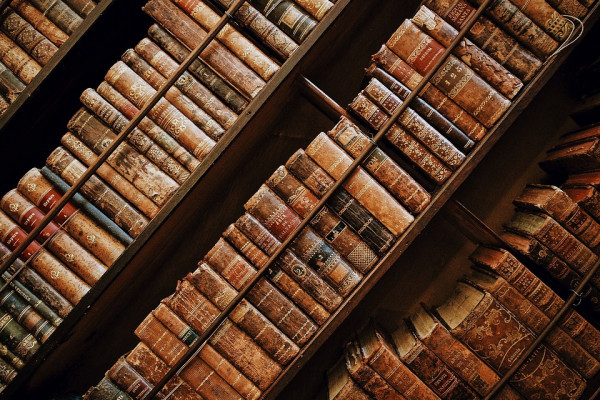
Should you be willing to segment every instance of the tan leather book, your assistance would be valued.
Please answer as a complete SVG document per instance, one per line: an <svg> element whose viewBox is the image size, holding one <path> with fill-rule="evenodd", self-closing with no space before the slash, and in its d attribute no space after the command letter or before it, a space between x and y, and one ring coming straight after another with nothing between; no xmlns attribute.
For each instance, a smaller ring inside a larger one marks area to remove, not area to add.
<svg viewBox="0 0 600 400"><path fill-rule="evenodd" d="M252 4L270 20L274 23L287 34L299 43L303 42L305 39L316 26L317 22L301 7L293 1L289 0L253 0Z"/></svg>
<svg viewBox="0 0 600 400"><path fill-rule="evenodd" d="M89 400L132 400L132 398L126 393L121 390L112 382L107 377L103 377L101 381L97 385L93 386L87 390L83 397L84 399Z"/></svg>
<svg viewBox="0 0 600 400"><path fill-rule="evenodd" d="M201 53L201 57L218 73L241 92L250 99L254 98L265 85L264 80L247 66L224 46L217 41L211 41L205 50ZM150 0L142 9L181 41L189 49L194 49L199 42L207 35L206 31L196 23L174 4L165 0Z"/></svg>
<svg viewBox="0 0 600 400"><path fill-rule="evenodd" d="M427 83L421 92L421 95L423 99L459 128L470 138L476 141L480 140L485 134L487 130L484 126L464 110L451 99L430 83ZM412 91L423 78L421 74L417 73L413 68L396 55L383 44L381 48L377 53L372 56L372 61L401 82Z"/></svg>
<svg viewBox="0 0 600 400"><path fill-rule="evenodd" d="M555 8L560 14L565 15L570 15L581 19L588 13L588 9L582 2L575 0L548 0L548 4Z"/></svg>
<svg viewBox="0 0 600 400"><path fill-rule="evenodd" d="M510 105L510 101L500 94L481 78L469 67L453 55L450 55L433 77L431 81L434 85L468 112L485 126L489 128L503 115ZM410 65L421 75L427 74L445 50L443 46L422 31L411 20L405 20L402 24L386 43L387 47Z"/></svg>
<svg viewBox="0 0 600 400"><path fill-rule="evenodd" d="M571 34L574 28L574 26L570 20L568 20L558 13L556 9L552 7L549 3L544 0L532 0L530 1L516 0L512 2L522 13L528 17L554 39L560 42L565 41Z"/></svg>
<svg viewBox="0 0 600 400"><path fill-rule="evenodd" d="M186 367L180 374L183 380L185 380L196 392L200 394L203 399L210 400L219 400L223 399L242 400L243 398L225 381L217 374L203 361L197 357L192 359Z"/></svg>
<svg viewBox="0 0 600 400"><path fill-rule="evenodd" d="M83 20L80 16L76 13L66 4L61 0L27 0L32 4L67 34L70 35L74 33Z"/></svg>
<svg viewBox="0 0 600 400"><path fill-rule="evenodd" d="M507 98L511 99L515 97L523 86L523 82L467 38L459 41L459 43L452 53L456 56ZM447 48L458 35L458 30L453 27L434 12L425 6L421 6L411 20L420 28L443 46Z"/></svg>
<svg viewBox="0 0 600 400"><path fill-rule="evenodd" d="M599 137L590 137L556 146L547 151L546 158L539 163L544 170L551 174L573 174L584 173L591 170L596 170L600 167L598 149L600 142Z"/></svg>
<svg viewBox="0 0 600 400"><path fill-rule="evenodd" d="M68 6L79 14L83 19L89 15L96 5L96 2L92 0L63 0Z"/></svg>
<svg viewBox="0 0 600 400"><path fill-rule="evenodd" d="M596 221L600 221L600 194L592 185L585 185L587 186L573 187L564 187L563 189L566 194L572 199L583 209L589 213Z"/></svg>
<svg viewBox="0 0 600 400"><path fill-rule="evenodd" d="M279 66L265 54L255 45L241 33L229 24L226 24L219 32L216 36L218 40L240 59L249 66L267 82L278 70ZM209 7L201 0L173 0L180 7L197 22L201 25L204 30L209 31L219 23L220 16Z"/></svg>
<svg viewBox="0 0 600 400"><path fill-rule="evenodd" d="M184 320L197 332L201 335L209 327L212 322L220 313L219 309L207 299L187 280L182 280L178 282L176 291L171 295L161 301L166 305Z"/></svg>
<svg viewBox="0 0 600 400"><path fill-rule="evenodd" d="M7 36L3 33L0 32L0 61L5 65L26 84L29 84L40 71L41 67L33 58L24 51Z"/></svg>
<svg viewBox="0 0 600 400"><path fill-rule="evenodd" d="M333 6L333 3L327 0L296 0L295 2L298 4L308 12L316 19L320 21Z"/></svg>
<svg viewBox="0 0 600 400"><path fill-rule="evenodd" d="M179 360L183 358L188 348L173 334L152 314L148 314L135 330L135 335L145 344L170 367L176 364Z"/></svg>
<svg viewBox="0 0 600 400"><path fill-rule="evenodd" d="M453 334L481 358L482 358L500 374L504 374L533 342L536 335L489 294L459 282L454 293L444 304L436 308L438 314ZM568 367L552 350L542 344L534 350L525 362L509 380L513 387L527 398L540 395L558 399L578 398L585 390L586 384L579 374Z"/></svg>
<svg viewBox="0 0 600 400"><path fill-rule="evenodd" d="M70 37L51 21L41 12L26 0L12 0L9 5L20 15L32 25L55 45L59 47Z"/></svg>
<svg viewBox="0 0 600 400"><path fill-rule="evenodd" d="M353 380L347 370L344 355L331 368L327 370L328 400L372 400L372 398L357 384Z"/></svg>
<svg viewBox="0 0 600 400"><path fill-rule="evenodd" d="M517 76L524 82L530 81L543 63L533 54L518 42L515 37L502 29L488 18L481 15L466 35L471 40L484 51ZM473 11L473 7L464 1L446 2L438 0L426 0L425 5L458 30L462 28Z"/></svg>
<svg viewBox="0 0 600 400"><path fill-rule="evenodd" d="M140 373L127 363L124 356L122 356L117 361L106 373L106 376L120 388L134 398L142 398L148 394L152 390L153 386ZM160 393L159 398L164 396L164 394Z"/></svg>
<svg viewBox="0 0 600 400"><path fill-rule="evenodd" d="M58 49L53 43L37 30L31 24L9 7L7 7L0 19L0 27L4 33L35 59L43 67L52 57Z"/></svg>

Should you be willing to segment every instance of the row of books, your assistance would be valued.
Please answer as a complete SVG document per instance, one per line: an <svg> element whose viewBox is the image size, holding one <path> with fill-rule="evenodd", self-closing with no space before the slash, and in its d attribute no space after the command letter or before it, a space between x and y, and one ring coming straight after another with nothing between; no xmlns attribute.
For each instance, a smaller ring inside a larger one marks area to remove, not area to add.
<svg viewBox="0 0 600 400"><path fill-rule="evenodd" d="M354 289L429 203L431 195L383 149L376 147L315 215L227 317L200 352L161 390L178 398L194 398L193 392L204 398L255 398L268 389L301 349ZM319 134L304 150L299 150L277 170L245 205L246 214L224 232L222 237L203 259L196 270L180 281L174 294L164 300L135 330L140 343L109 370L103 380L86 393L87 399L141 398L156 385L165 374L184 357L190 346L220 314L304 219L313 213L319 201L372 141L352 121L343 118L331 131ZM476 46L465 40L466 53L458 53L469 65L452 55L417 102L421 114L409 108L386 135L394 147L436 184L442 184L465 159L465 154L505 112L524 83ZM430 9L422 8L414 19L405 21L375 58L367 73L374 78L349 107L375 129L379 129L442 54L445 47L429 35L432 25L422 14L444 23ZM547 54L537 57L505 32L500 40L511 40L510 54L529 63L522 71L525 80L532 78ZM488 20L483 20L494 32L491 42L504 31ZM502 71L500 79L484 68L494 62L494 69ZM475 9L466 3L461 3L469 16ZM456 32L453 27L443 23L444 32ZM419 20L428 34L418 27ZM512 3L500 2L507 7Z"/></svg>
<svg viewBox="0 0 600 400"><path fill-rule="evenodd" d="M412 400L435 399L478 399L486 396L500 379L517 361L560 309L564 301L510 252L501 248L479 246L470 257L474 265L472 273L459 281L454 292L442 305L432 308L422 305L410 317L388 322L389 332L372 322L359 332L344 348L344 355L328 372L328 399L401 399ZM493 398L504 399L578 399L584 392L587 380L597 375L600 368L600 331L571 308Z"/></svg>
<svg viewBox="0 0 600 400"><path fill-rule="evenodd" d="M12 0L0 15L0 115L2 115L37 74L94 8L97 4L92 0L60 0L56 1L34 0Z"/></svg>
<svg viewBox="0 0 600 400"><path fill-rule="evenodd" d="M2 294L0 309L8 327L0 332L0 342L12 356L5 360L6 373L0 376L2 383L7 384L50 336L56 327L96 283L209 153L214 145L279 68L278 59L270 57L241 32L227 24L202 54L158 103L72 199L5 273L4 279L9 279L26 264ZM85 171L124 128L144 104L177 68L179 64L206 35L219 18L217 13L200 0L150 0L143 9L160 23L149 27L148 36L123 54L122 60L113 65L98 88L85 90L80 97L83 106L67 123L68 132L61 139L62 146L53 151L43 168L30 170L19 182L18 188L7 193L1 200L0 223L0 248L2 260L15 250ZM249 30L260 32L290 54L297 45L247 2L235 16L248 18ZM287 2L276 7L291 10L311 21L297 3ZM320 19L333 3L311 2Z"/></svg>

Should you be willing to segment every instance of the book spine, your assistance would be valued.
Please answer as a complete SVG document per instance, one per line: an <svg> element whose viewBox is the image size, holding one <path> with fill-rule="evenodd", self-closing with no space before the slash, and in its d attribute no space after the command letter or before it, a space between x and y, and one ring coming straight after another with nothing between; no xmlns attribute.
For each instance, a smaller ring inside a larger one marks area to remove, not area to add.
<svg viewBox="0 0 600 400"><path fill-rule="evenodd" d="M226 129L230 128L238 117L235 113L208 89L194 78L190 73L186 71L181 76L174 85L196 104L203 109L222 126ZM177 62L159 48L155 43L144 37L135 47L135 51L166 78L170 76L174 73L178 66Z"/></svg>
<svg viewBox="0 0 600 400"><path fill-rule="evenodd" d="M24 51L7 36L3 33L0 32L0 61L5 65L17 76L25 83L29 84L41 69L41 66L30 56Z"/></svg>
<svg viewBox="0 0 600 400"><path fill-rule="evenodd" d="M61 0L29 0L29 2L37 8L63 31L69 35L73 34L77 28L82 23L83 19Z"/></svg>
<svg viewBox="0 0 600 400"><path fill-rule="evenodd" d="M209 301L200 293L194 287L190 282L184 280L178 282L177 288L174 294L163 300L163 303L166 305L184 320L197 332L201 334L206 330L211 323L219 314L219 309Z"/></svg>
<svg viewBox="0 0 600 400"><path fill-rule="evenodd" d="M133 400L127 393L121 390L112 382L105 376L98 384L92 387L84 394L83 398L86 400Z"/></svg>
<svg viewBox="0 0 600 400"><path fill-rule="evenodd" d="M17 78L11 70L2 63L0 63L0 91L6 98L11 103L15 101L23 90L25 89L25 85Z"/></svg>
<svg viewBox="0 0 600 400"><path fill-rule="evenodd" d="M26 0L14 0L9 4L14 10L32 25L55 45L59 47L67 40L69 36Z"/></svg>
<svg viewBox="0 0 600 400"><path fill-rule="evenodd" d="M555 8L561 15L570 15L581 19L586 15L588 11L587 7L580 2L576 0L548 0L548 4Z"/></svg>
<svg viewBox="0 0 600 400"><path fill-rule="evenodd" d="M118 361L108 370L106 374L109 379L135 399L144 398L154 387L137 371L130 365L127 362L124 357L120 357Z"/></svg>
<svg viewBox="0 0 600 400"><path fill-rule="evenodd" d="M213 270L211 266L207 265L205 262L201 262L195 271L187 275L186 280L192 284L197 289L220 310L224 310L234 299L238 292L231 286L229 282L220 275L218 271Z"/></svg>
<svg viewBox="0 0 600 400"><path fill-rule="evenodd" d="M216 41L211 41L201 55L203 59L232 85L249 98L254 98L266 84L262 79L226 48ZM186 47L193 49L206 36L206 32L172 2L164 0L151 0L144 6L143 10L181 41Z"/></svg>
<svg viewBox="0 0 600 400"><path fill-rule="evenodd" d="M178 183L181 184L188 178L190 174L186 168L170 154L168 150L164 148L162 143L155 141L138 128L134 128L127 138L129 143L153 162ZM130 121L125 116L116 109L111 104L92 89L87 89L81 94L80 99L85 107L91 111L117 134L121 132L127 125Z"/></svg>
<svg viewBox="0 0 600 400"><path fill-rule="evenodd" d="M577 199L577 204L583 209L589 213L596 221L600 221L600 193L593 186L589 185L583 188L569 187L564 187L563 189L567 195L573 199ZM585 191L585 197L580 197L576 195L581 191Z"/></svg>
<svg viewBox="0 0 600 400"><path fill-rule="evenodd" d="M94 8L97 3L92 0L64 0L65 3L72 9L78 13L81 17L85 19L90 13Z"/></svg>
<svg viewBox="0 0 600 400"><path fill-rule="evenodd" d="M5 290L0 296L0 307L6 312L13 316L16 322L32 334L40 343L44 343L55 330L55 327L47 320L40 316L15 290Z"/></svg>
<svg viewBox="0 0 600 400"><path fill-rule="evenodd" d="M306 154L303 149L298 149L286 162L285 167L291 172L319 198L326 194L333 185L336 182Z"/></svg>
<svg viewBox="0 0 600 400"><path fill-rule="evenodd" d="M333 6L333 3L327 0L296 0L297 5L298 4L308 12L316 19L320 21Z"/></svg>
<svg viewBox="0 0 600 400"><path fill-rule="evenodd" d="M248 104L248 101L229 84L200 59L196 59L188 69L196 78L230 107L235 113L240 114ZM180 63L187 57L190 52L176 39L160 26L153 24L148 31L149 36L179 63Z"/></svg>
<svg viewBox="0 0 600 400"><path fill-rule="evenodd" d="M471 116L452 100L433 85L427 83L420 94L424 100L452 122L470 138L476 141L480 140L485 134L487 130L481 123ZM411 90L414 90L423 77L410 66L385 46L384 44L379 51L372 56L372 60L379 66Z"/></svg>
<svg viewBox="0 0 600 400"><path fill-rule="evenodd" d="M476 45L468 39L462 39L452 53L471 68L497 90L509 99L513 99L523 87L523 82ZM443 46L447 48L458 35L458 31L432 11L423 5L411 20L420 28Z"/></svg>
<svg viewBox="0 0 600 400"><path fill-rule="evenodd" d="M142 342L138 342L134 349L127 354L125 358L125 362L141 375L150 385L154 386L165 376L169 368L149 347ZM191 393L189 393L191 399L200 400L199 396L183 381L177 376L168 381L163 389L158 394L158 398L166 398L166 394L178 389L173 388L174 385L181 387L179 388L187 387ZM172 398L178 399L174 392Z"/></svg>
<svg viewBox="0 0 600 400"><path fill-rule="evenodd" d="M195 125L180 111L163 97L149 112L149 116L162 128L172 136L197 158L201 161L208 153L214 145L214 141L210 138L199 128ZM154 89L141 78L124 63L119 61L110 68L105 77L106 81L123 95L137 107L141 109L151 96L155 93Z"/></svg>
<svg viewBox="0 0 600 400"><path fill-rule="evenodd" d="M226 24L217 35L217 39L246 64L263 79L267 81L278 71L279 66L242 34L231 26L230 24ZM201 0L174 0L174 3L178 5L207 31L209 31L218 24L220 17Z"/></svg>
<svg viewBox="0 0 600 400"><path fill-rule="evenodd" d="M555 40L561 42L565 41L571 34L573 30L573 24L561 15L549 4L544 0L533 0L529 1L519 0L515 0L513 4L551 37Z"/></svg>
<svg viewBox="0 0 600 400"><path fill-rule="evenodd" d="M0 311L0 339L16 356L26 361L30 360L32 356L36 353L40 346L38 341L29 333L9 314L3 311Z"/></svg>
<svg viewBox="0 0 600 400"><path fill-rule="evenodd" d="M287 0L252 0L252 4L262 13L288 35L298 43L302 43L305 39L316 26L317 22L313 19L301 8L296 5L293 1Z"/></svg>
<svg viewBox="0 0 600 400"><path fill-rule="evenodd" d="M291 208L303 219L314 209L318 202L318 198L296 179L291 175L285 167L281 166L266 180L266 185L286 203Z"/></svg>
<svg viewBox="0 0 600 400"><path fill-rule="evenodd" d="M9 364L5 361L1 359L0 360L0 380L1 382L6 384L10 382L16 377L17 373L17 371Z"/></svg>
<svg viewBox="0 0 600 400"><path fill-rule="evenodd" d="M118 194L96 177L92 176L81 188L81 192L88 198L106 215L133 237L137 237L149 222L144 216L130 205ZM46 162L50 170L72 185L83 173L85 169L82 164L75 160L64 148L57 148L49 157Z"/></svg>
<svg viewBox="0 0 600 400"><path fill-rule="evenodd" d="M134 184L113 168L111 164L104 163L97 169L97 176L101 178L113 188L116 194L122 195L128 201L145 215L152 219L160 210L159 206L138 189ZM71 133L66 133L61 139L61 143L65 147L60 151L65 153L65 157L72 157L70 168L73 169L77 168L80 176L84 172L86 168L95 163L98 157L94 151L87 146L87 144ZM68 150L72 154L67 154ZM120 146L121 150L124 147Z"/></svg>
<svg viewBox="0 0 600 400"><path fill-rule="evenodd" d="M14 41L37 61L42 66L47 63L58 49L54 44L38 31L28 22L10 8L6 9L1 18L0 26L3 32Z"/></svg>
<svg viewBox="0 0 600 400"><path fill-rule="evenodd" d="M530 81L543 63L533 54L516 41L514 37L506 32L485 16L480 16L468 32L467 37L488 54L524 82ZM463 1L448 3L437 0L426 0L425 5L439 15L456 29L460 30L466 22L473 9L469 4Z"/></svg>
<svg viewBox="0 0 600 400"><path fill-rule="evenodd" d="M489 128L500 118L510 105L510 101L500 94L465 64L454 56L450 55L433 77L431 82L445 94L457 103L485 126ZM410 20L406 20L387 42L386 46L414 68L419 74L423 75L427 73L441 56L444 50L440 44L424 33Z"/></svg>
<svg viewBox="0 0 600 400"><path fill-rule="evenodd" d="M25 362L14 354L13 352L8 349L5 344L0 344L0 354L1 358L12 365L15 369L20 370L25 366Z"/></svg>
<svg viewBox="0 0 600 400"><path fill-rule="evenodd" d="M197 357L192 359L188 365L184 368L180 375L189 385L193 390L205 399L231 399L242 400L241 396L207 364L201 359Z"/></svg>

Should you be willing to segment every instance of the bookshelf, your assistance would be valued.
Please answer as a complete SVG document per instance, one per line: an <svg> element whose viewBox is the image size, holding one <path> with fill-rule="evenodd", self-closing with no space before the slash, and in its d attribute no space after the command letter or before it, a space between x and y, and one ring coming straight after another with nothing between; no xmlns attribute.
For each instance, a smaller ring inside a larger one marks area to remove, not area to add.
<svg viewBox="0 0 600 400"><path fill-rule="evenodd" d="M263 181L299 147L305 146L320 130L326 130L334 124L303 98L300 92L304 90L300 74L306 76L332 98L345 105L359 89L363 68L367 66L369 58L393 31L401 20L412 15L418 2L367 2L339 0L332 11L272 80L221 140L208 158L179 190L145 231L126 251L110 270L76 308L45 348L36 355L36 362L20 373L7 392L16 396L31 396L68 390L81 392L94 383L119 355L131 348L135 341L133 330L145 315L164 297L173 291L176 281L190 271L217 239L226 226L242 213L242 205ZM321 369L331 364L315 364L327 354L330 341L348 331L346 318L352 321L378 289L379 281L388 282L386 271L396 271L406 253L414 252L416 236L439 233L436 214L474 171L479 170L478 164L495 145L567 55L567 51L545 66L543 73L528 86L506 115L468 157L464 165L441 187L435 190L433 202L396 244L393 249L367 277L293 363L266 394L266 398L274 398L284 389L284 398L300 387L300 398L308 398L318 374L306 385L304 380L311 365L320 365ZM56 146L67 119L75 110L74 105L60 122L50 146ZM142 28L137 35L129 32L127 39L134 43L145 33ZM597 5L587 25L591 25L597 14ZM46 122L61 119L50 114L46 116ZM71 99L79 97L80 89L70 93ZM106 60L104 71L118 56ZM99 79L86 81L88 86L97 85ZM120 46L118 54L132 45ZM37 167L44 162L40 156ZM391 14L398 18L385 18ZM14 179L7 189L15 185Z"/></svg>

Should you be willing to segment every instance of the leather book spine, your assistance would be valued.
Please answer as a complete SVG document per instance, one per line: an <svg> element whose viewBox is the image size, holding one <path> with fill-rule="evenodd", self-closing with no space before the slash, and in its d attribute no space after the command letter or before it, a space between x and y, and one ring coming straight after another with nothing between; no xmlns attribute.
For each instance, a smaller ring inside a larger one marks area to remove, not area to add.
<svg viewBox="0 0 600 400"><path fill-rule="evenodd" d="M503 115L510 105L510 101L500 94L465 64L454 56L450 55L433 77L431 82L445 94L457 103L485 126L489 128ZM444 52L443 46L422 31L410 20L406 20L387 42L386 46L410 65L421 75L426 75Z"/></svg>
<svg viewBox="0 0 600 400"><path fill-rule="evenodd" d="M467 37L488 54L524 82L530 81L543 63L533 54L519 43L513 36L506 32L485 16L480 16L468 32ZM450 3L437 0L426 0L425 5L439 15L451 25L459 31L466 22L473 9L467 2L461 1Z"/></svg>
<svg viewBox="0 0 600 400"><path fill-rule="evenodd" d="M205 262L201 262L195 271L187 275L185 279L193 285L197 289L220 310L224 310L233 300L238 293L217 271L213 270L211 266L207 265Z"/></svg>
<svg viewBox="0 0 600 400"><path fill-rule="evenodd" d="M0 359L0 381L5 384L9 383L10 382L16 377L17 373L17 372L12 366L2 359Z"/></svg>
<svg viewBox="0 0 600 400"><path fill-rule="evenodd" d="M245 213L233 224L256 244L263 252L269 256L273 254L281 244L281 243L270 231L249 213Z"/></svg>
<svg viewBox="0 0 600 400"><path fill-rule="evenodd" d="M145 215L152 219L160 210L159 206L151 200L127 179L107 163L103 163L97 170L97 176L105 181L113 188L115 192L122 196ZM71 169L77 169L76 173L83 174L86 168L94 163L98 156L82 141L76 136L71 133L66 133L61 139L64 148L58 148L55 152L65 159L71 161L70 166Z"/></svg>
<svg viewBox="0 0 600 400"><path fill-rule="evenodd" d="M67 5L76 12L84 19L89 15L96 5L96 2L92 0L63 0Z"/></svg>
<svg viewBox="0 0 600 400"><path fill-rule="evenodd" d="M219 314L219 309L201 294L190 282L184 280L178 282L175 293L161 301L166 305L191 326L197 333L202 334Z"/></svg>
<svg viewBox="0 0 600 400"><path fill-rule="evenodd" d="M480 140L486 133L487 129L452 100L433 85L427 83L420 94L423 100L433 107L465 133L468 137L476 141ZM379 51L372 56L372 61L403 84L412 91L423 78L421 75L384 45L383 45Z"/></svg>
<svg viewBox="0 0 600 400"><path fill-rule="evenodd" d="M320 21L333 6L333 3L327 0L295 0L295 2L312 15L316 19Z"/></svg>
<svg viewBox="0 0 600 400"><path fill-rule="evenodd" d="M201 359L197 357L192 359L188 365L181 371L180 375L182 379L188 383L190 387L204 399L209 400L231 399L236 400L242 400L242 397L208 365Z"/></svg>
<svg viewBox="0 0 600 400"><path fill-rule="evenodd" d="M420 97L416 97L411 105L413 109L439 132L443 135L462 152L466 152L474 146L475 142L471 139L442 114L426 102ZM411 90L375 64L371 64L365 71L366 76L372 77L380 82L403 101L410 95Z"/></svg>
<svg viewBox="0 0 600 400"><path fill-rule="evenodd" d="M20 370L25 366L25 362L14 354L13 352L9 350L7 346L4 344L0 344L0 354L3 360L4 360L16 369Z"/></svg>
<svg viewBox="0 0 600 400"><path fill-rule="evenodd" d="M298 45L275 24L268 19L249 3L244 3L234 15L237 22L244 26L257 36L266 46L285 59L289 58L294 51L298 48ZM232 0L219 0L219 3L228 8L232 4Z"/></svg>
<svg viewBox="0 0 600 400"><path fill-rule="evenodd" d="M419 213L430 203L430 196L425 189L378 147L374 147L371 152L365 159L362 165L367 170L399 200L413 213ZM347 152L354 158L361 154L368 140L367 136L362 133L355 125L345 118L343 116L333 129L327 132L328 136ZM299 161L303 161L302 157Z"/></svg>
<svg viewBox="0 0 600 400"><path fill-rule="evenodd" d="M188 69L194 76L210 90L228 105L235 113L240 114L249 102L235 89L215 72L203 61L196 59ZM190 51L164 29L156 24L153 24L148 31L149 36L179 63L180 63L186 58Z"/></svg>
<svg viewBox="0 0 600 400"><path fill-rule="evenodd" d="M145 319L141 322L135 330L135 335L159 357L169 366L171 367L184 356L188 348L172 333L152 314L148 314Z"/></svg>
<svg viewBox="0 0 600 400"><path fill-rule="evenodd" d="M190 121L199 128L214 141L218 141L225 131L223 127L187 96L180 91L177 87L173 86L167 90L164 98L174 106ZM121 59L126 65L155 90L158 90L167 81L161 74L132 49L127 49L121 57Z"/></svg>
<svg viewBox="0 0 600 400"><path fill-rule="evenodd" d="M409 108L403 112L397 123L404 129L409 132L420 141L434 154L452 169L456 169L464 161L465 157L448 139L438 132L413 110ZM383 124L390 118L385 114L389 115L393 114L397 108L401 106L402 101L382 84L374 79L371 80L364 90L356 96L351 107L361 115L378 115L383 111L381 118Z"/></svg>
<svg viewBox="0 0 600 400"><path fill-rule="evenodd" d="M190 175L189 171L166 150L161 143L155 141L142 130L135 127L128 137L128 142L141 153L154 163L178 183L182 184ZM80 99L85 107L91 111L117 134L121 132L130 121L106 100L92 89L87 89L81 94ZM165 132L164 136L168 137Z"/></svg>
<svg viewBox="0 0 600 400"><path fill-rule="evenodd" d="M24 51L7 36L0 32L0 61L5 65L26 84L29 84L40 71L41 67L33 58Z"/></svg>
<svg viewBox="0 0 600 400"><path fill-rule="evenodd" d="M201 55L203 59L232 85L250 99L255 97L266 84L263 80L225 47L216 41L211 41ZM206 31L174 4L165 0L150 0L142 9L191 50L206 36Z"/></svg>
<svg viewBox="0 0 600 400"><path fill-rule="evenodd" d="M557 12L557 10L544 0L533 0L529 1L519 0L514 0L512 3L525 15L528 17L551 37L557 41L562 42L566 40L569 37L573 30L573 24Z"/></svg>
<svg viewBox="0 0 600 400"><path fill-rule="evenodd" d="M11 289L9 290L5 290L0 296L0 306L3 310L12 315L16 322L28 331L41 343L45 342L55 330L54 326L47 320L41 316L15 291Z"/></svg>
<svg viewBox="0 0 600 400"><path fill-rule="evenodd" d="M600 194L591 184L586 186L578 187L564 187L562 188L569 197L575 201L578 205L592 216L596 221L600 221Z"/></svg>
<svg viewBox="0 0 600 400"><path fill-rule="evenodd" d="M83 398L86 400L133 400L128 394L120 389L112 382L105 376L98 384L92 387L84 394Z"/></svg>
<svg viewBox="0 0 600 400"><path fill-rule="evenodd" d="M138 125L139 129L146 133L148 137L154 141L175 159L181 163L188 171L192 171L201 163L191 153L180 144L177 140L147 117L144 117ZM139 111L139 109L105 81L97 87L97 92L105 101L111 105L126 118L128 123ZM87 102L86 89L80 97L82 103Z"/></svg>
<svg viewBox="0 0 600 400"><path fill-rule="evenodd" d="M52 57L58 48L28 22L20 16L8 6L1 17L0 27L4 33L35 59L43 67Z"/></svg>
<svg viewBox="0 0 600 400"><path fill-rule="evenodd" d="M3 311L0 311L0 340L18 357L25 361L30 360L33 355L37 352L40 346L38 341L29 333L9 314Z"/></svg>
<svg viewBox="0 0 600 400"><path fill-rule="evenodd" d="M45 279L73 304L77 304L89 289L88 285L36 242L34 240L19 257L23 260L29 260L31 266ZM19 227L3 213L0 213L0 240L11 250L15 250L27 236L26 232Z"/></svg>
<svg viewBox="0 0 600 400"><path fill-rule="evenodd" d="M278 71L279 66L242 34L228 23L219 32L216 36L218 40L240 59L244 62L263 79L267 81ZM197 22L201 25L204 30L209 31L218 24L220 17L201 0L173 0L180 7Z"/></svg>
<svg viewBox="0 0 600 400"><path fill-rule="evenodd" d="M162 128L172 136L197 158L201 161L210 151L214 145L214 141L209 137L180 111L163 97L149 112L149 116ZM141 108L156 91L124 63L119 61L110 68L105 77L106 81L116 89L137 107Z"/></svg>
<svg viewBox="0 0 600 400"><path fill-rule="evenodd" d="M330 187L336 182L306 154L303 149L298 149L287 161L285 165L287 169L318 197L320 198L327 193Z"/></svg>
<svg viewBox="0 0 600 400"><path fill-rule="evenodd" d="M458 46L454 49L453 54L462 61L503 95L512 100L523 87L523 82L467 38L459 42ZM443 47L448 47L452 41L458 36L458 31L434 12L426 7L422 6L411 20L427 34L440 43Z"/></svg>
<svg viewBox="0 0 600 400"><path fill-rule="evenodd" d="M222 127L226 129L230 128L239 116L235 113L216 96L188 72L186 70L176 82L175 86L218 122ZM178 63L166 53L161 50L159 46L147 38L143 38L135 47L135 51L166 78L172 75L178 67Z"/></svg>
<svg viewBox="0 0 600 400"><path fill-rule="evenodd" d="M30 0L28 1L39 10L68 35L72 35L81 23L83 19L61 0Z"/></svg>
<svg viewBox="0 0 600 400"><path fill-rule="evenodd" d="M0 93L11 103L15 101L23 90L25 89L25 85L21 81L10 69L0 62Z"/></svg>
<svg viewBox="0 0 600 400"><path fill-rule="evenodd" d="M37 301L35 297L31 297L33 303L32 307L42 315L52 321L55 326L59 325L64 317L72 310L72 306L66 298L61 294L34 270L29 267L25 267L13 282L15 285L15 289L19 289L17 285L19 283L36 294L42 301ZM3 274L2 278L6 279L12 275L23 266L22 261L17 259L14 263L9 266L7 271ZM10 250L2 243L0 243L0 257L4 257L10 254Z"/></svg>
<svg viewBox="0 0 600 400"><path fill-rule="evenodd" d="M41 12L26 0L12 0L10 6L19 14L54 44L59 47L70 37L51 21Z"/></svg>
<svg viewBox="0 0 600 400"><path fill-rule="evenodd" d="M154 387L137 371L130 365L127 362L123 356L106 372L107 377L119 387L135 399L144 398ZM158 398L162 397L160 394Z"/></svg>
<svg viewBox="0 0 600 400"><path fill-rule="evenodd" d="M298 43L302 43L305 39L316 26L317 22L306 12L292 1L288 0L252 0L251 3L255 7L271 21Z"/></svg>
<svg viewBox="0 0 600 400"><path fill-rule="evenodd" d="M288 172L285 167L281 166L266 180L266 185L302 218L305 218L315 207L318 202L318 198Z"/></svg>
<svg viewBox="0 0 600 400"><path fill-rule="evenodd" d="M570 15L582 19L586 15L588 11L587 7L580 2L576 0L548 0L548 4L553 7L562 15Z"/></svg>

